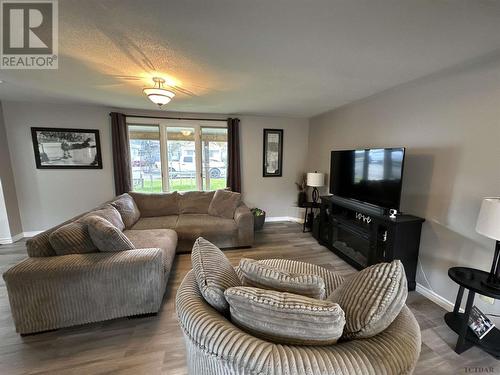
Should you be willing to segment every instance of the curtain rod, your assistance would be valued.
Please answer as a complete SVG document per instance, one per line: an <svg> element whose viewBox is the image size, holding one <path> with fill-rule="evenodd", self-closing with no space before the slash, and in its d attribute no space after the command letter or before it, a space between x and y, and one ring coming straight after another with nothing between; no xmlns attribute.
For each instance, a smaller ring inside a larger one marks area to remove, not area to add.
<svg viewBox="0 0 500 375"><path fill-rule="evenodd" d="M144 115L146 116L138 115L125 115L126 117L135 118L141 118L162 119L180 120L195 121L197 120L202 121L212 121L225 122L228 120L226 119L203 118L199 118L179 117L157 116L150 116Z"/></svg>

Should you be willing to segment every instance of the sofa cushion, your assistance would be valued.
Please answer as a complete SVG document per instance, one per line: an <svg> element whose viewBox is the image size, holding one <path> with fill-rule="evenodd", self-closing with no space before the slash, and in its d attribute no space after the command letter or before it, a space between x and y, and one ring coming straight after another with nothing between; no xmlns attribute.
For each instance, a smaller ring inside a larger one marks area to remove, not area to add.
<svg viewBox="0 0 500 375"><path fill-rule="evenodd" d="M123 233L137 249L146 248L160 248L163 253L163 263L166 272L170 271L173 261L177 244L177 235L175 231L168 229L148 229L146 230L125 230Z"/></svg>
<svg viewBox="0 0 500 375"><path fill-rule="evenodd" d="M104 218L92 215L85 220L88 226L88 231L93 243L100 251L107 252L113 252L118 251L131 250L135 248L128 238L117 228Z"/></svg>
<svg viewBox="0 0 500 375"><path fill-rule="evenodd" d="M74 221L58 228L49 235L49 241L57 256L58 255L78 254L96 252L97 248L94 244L89 234L87 224L81 221Z"/></svg>
<svg viewBox="0 0 500 375"><path fill-rule="evenodd" d="M144 218L140 218L131 229L135 230L146 229L175 229L179 216L177 215L167 215L169 216L150 217Z"/></svg>
<svg viewBox="0 0 500 375"><path fill-rule="evenodd" d="M328 296L327 300L338 303L346 314L346 323L343 337L349 339L371 337L385 330L394 320L400 312L404 305L408 294L406 277L402 263L398 259L390 263L380 263L364 269L345 281Z"/></svg>
<svg viewBox="0 0 500 375"><path fill-rule="evenodd" d="M112 224L121 231L125 230L125 226L120 214L117 209L110 204L106 204L98 209L89 212L81 217L76 221L85 223L87 218L94 215L104 218Z"/></svg>
<svg viewBox="0 0 500 375"><path fill-rule="evenodd" d="M124 224L127 229L131 228L140 218L140 212L133 198L129 194L125 193L117 197L114 201L113 200L110 204L117 209L120 214Z"/></svg>
<svg viewBox="0 0 500 375"><path fill-rule="evenodd" d="M234 220L217 217L206 214L184 214L179 216L175 230L177 232L180 239L189 239L193 241L199 237L203 237L210 241L215 240L218 238L230 236L234 235L238 228L236 223Z"/></svg>
<svg viewBox="0 0 500 375"><path fill-rule="evenodd" d="M211 202L215 192L213 191L203 192L205 191L193 191L189 192L179 193L179 214L207 214Z"/></svg>
<svg viewBox="0 0 500 375"><path fill-rule="evenodd" d="M249 287L235 287L225 290L225 296L230 306L231 321L244 330L266 340L284 344L299 345L328 345L335 344L342 334L345 322L344 313L338 304L326 301L322 301L295 294Z"/></svg>
<svg viewBox="0 0 500 375"><path fill-rule="evenodd" d="M241 282L229 261L222 251L204 238L200 237L194 243L191 256L193 269L199 289L207 302L218 311L224 314L228 312L229 306L224 295L225 290L231 287L241 286Z"/></svg>
<svg viewBox="0 0 500 375"><path fill-rule="evenodd" d="M140 211L142 217L152 217L172 215L177 215L179 212L179 196L178 192L153 194L130 192L129 194L132 196Z"/></svg>
<svg viewBox="0 0 500 375"><path fill-rule="evenodd" d="M233 192L226 190L217 190L215 193L213 198L209 205L208 212L209 215L221 217L229 219L233 219L236 208L240 205L241 201L241 194Z"/></svg>
<svg viewBox="0 0 500 375"><path fill-rule="evenodd" d="M293 293L322 300L326 298L326 293L325 282L322 277L312 274L289 273L285 270L270 266L252 259L242 258L239 264L239 268L243 278L243 284L246 286L251 286L264 289L269 289L277 291Z"/></svg>

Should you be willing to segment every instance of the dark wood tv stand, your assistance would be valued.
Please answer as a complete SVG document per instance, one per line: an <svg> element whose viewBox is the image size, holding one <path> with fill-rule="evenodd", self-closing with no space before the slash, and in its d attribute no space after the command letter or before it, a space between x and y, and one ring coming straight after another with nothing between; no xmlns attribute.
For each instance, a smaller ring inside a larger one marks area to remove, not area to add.
<svg viewBox="0 0 500 375"><path fill-rule="evenodd" d="M343 199L333 196L322 196L318 229L315 234L318 241L357 269L361 269L380 262L389 262L395 259L400 259L404 266L408 282L408 290L414 290L416 285L415 280L422 224L425 219L410 215L398 214L395 219L391 219L384 211L377 207L350 200Z"/></svg>

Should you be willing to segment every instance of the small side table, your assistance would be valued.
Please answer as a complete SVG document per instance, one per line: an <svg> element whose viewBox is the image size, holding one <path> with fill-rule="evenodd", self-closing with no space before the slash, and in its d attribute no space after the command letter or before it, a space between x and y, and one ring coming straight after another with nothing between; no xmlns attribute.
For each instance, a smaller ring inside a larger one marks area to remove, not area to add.
<svg viewBox="0 0 500 375"><path fill-rule="evenodd" d="M306 231L306 227L309 209L312 213L315 208L318 209L322 206L321 205L319 202L305 202L300 205L299 204L299 208L303 208L307 209L305 211L303 227L303 233L308 232L310 231Z"/></svg>
<svg viewBox="0 0 500 375"><path fill-rule="evenodd" d="M475 345L481 348L496 358L500 360L500 332L495 326L481 341L468 326L468 322L476 293L497 299L500 299L500 293L487 287L482 284L488 277L489 273L479 270L466 267L454 267L449 269L448 273L449 277L459 285L459 289L454 307L454 311L446 314L444 318L448 326L458 334L458 338L455 349L456 353L460 354ZM460 312L460 306L463 297L464 289L468 289L468 295L464 314Z"/></svg>

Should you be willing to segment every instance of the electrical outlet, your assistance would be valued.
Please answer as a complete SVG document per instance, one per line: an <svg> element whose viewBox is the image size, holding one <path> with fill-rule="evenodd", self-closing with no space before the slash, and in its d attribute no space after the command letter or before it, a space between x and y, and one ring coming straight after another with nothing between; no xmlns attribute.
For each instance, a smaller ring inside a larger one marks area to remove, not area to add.
<svg viewBox="0 0 500 375"><path fill-rule="evenodd" d="M479 298L484 302L488 304L489 304L493 305L495 301L495 299L491 297L483 296L485 295L480 295Z"/></svg>

